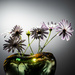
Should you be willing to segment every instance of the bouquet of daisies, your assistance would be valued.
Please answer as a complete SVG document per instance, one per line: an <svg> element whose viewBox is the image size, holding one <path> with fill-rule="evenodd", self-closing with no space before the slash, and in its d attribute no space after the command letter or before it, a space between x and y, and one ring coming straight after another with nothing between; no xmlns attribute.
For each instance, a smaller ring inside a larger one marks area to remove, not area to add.
<svg viewBox="0 0 75 75"><path fill-rule="evenodd" d="M39 27L35 28L31 29L33 30L28 30L26 33L26 34L28 38L28 45L26 45L24 44L25 40L22 39L22 33L23 31L21 27L17 25L13 27L13 28L10 32L9 31L10 35L9 39L5 40L5 42L7 43L3 44L3 48L4 50L8 50L8 52L12 51L13 53L16 49L19 55L21 52L21 54L25 54L25 53L30 46L32 56L34 53L32 48L31 45L32 44L34 40L38 40L39 41L38 50L37 52L39 53L42 52L45 47L49 44L51 40L57 36L61 36L62 41L63 40L65 40L69 41L71 36L74 34L72 32L74 31L71 26L71 23L70 23L66 20L65 19L63 20L61 22L57 23L58 24L51 22L50 24L49 22L46 24L43 22L40 28ZM44 39L45 36L46 40L43 46L42 47L40 43L41 41L40 40ZM56 33L57 32L53 37L50 37L51 33L54 29ZM32 37L31 40L32 39L30 42L30 36ZM25 49L24 46L27 46Z"/></svg>

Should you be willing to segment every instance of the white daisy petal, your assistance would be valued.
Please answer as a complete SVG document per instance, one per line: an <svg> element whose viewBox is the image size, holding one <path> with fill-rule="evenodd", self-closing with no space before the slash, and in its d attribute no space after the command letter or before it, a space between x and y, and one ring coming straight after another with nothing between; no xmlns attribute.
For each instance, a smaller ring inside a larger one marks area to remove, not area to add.
<svg viewBox="0 0 75 75"><path fill-rule="evenodd" d="M57 34L57 36L61 36L62 34L62 32L61 32Z"/></svg>
<svg viewBox="0 0 75 75"><path fill-rule="evenodd" d="M72 28L68 28L67 31L72 33L74 30Z"/></svg>
<svg viewBox="0 0 75 75"><path fill-rule="evenodd" d="M48 28L44 22L43 23L41 27L42 28L48 30Z"/></svg>
<svg viewBox="0 0 75 75"><path fill-rule="evenodd" d="M65 35L64 37L62 33L61 38L63 40L65 40Z"/></svg>
<svg viewBox="0 0 75 75"><path fill-rule="evenodd" d="M63 21L62 19L61 23L60 21L57 27L56 28L56 32L61 32L57 35L61 36L61 39L64 40L65 40L65 37L67 41L70 40L70 36L74 35L73 34L72 32L74 31L71 26L71 23L68 23L68 21L64 19Z"/></svg>
<svg viewBox="0 0 75 75"><path fill-rule="evenodd" d="M65 37L68 42L70 40L70 36L68 35L65 36Z"/></svg>
<svg viewBox="0 0 75 75"><path fill-rule="evenodd" d="M73 34L74 33L67 32L67 35L72 36Z"/></svg>
<svg viewBox="0 0 75 75"><path fill-rule="evenodd" d="M71 22L68 26L68 28L71 27Z"/></svg>

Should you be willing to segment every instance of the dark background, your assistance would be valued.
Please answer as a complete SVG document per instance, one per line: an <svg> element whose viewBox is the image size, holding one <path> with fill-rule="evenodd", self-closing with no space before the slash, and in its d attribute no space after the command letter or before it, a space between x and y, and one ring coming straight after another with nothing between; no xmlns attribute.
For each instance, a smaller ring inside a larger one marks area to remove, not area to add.
<svg viewBox="0 0 75 75"><path fill-rule="evenodd" d="M3 1L5 0L0 0L0 34L4 32L6 32L6 30L10 30L13 26L17 24L17 25L21 25L23 27L25 31L29 29L29 27L32 27L38 25L43 22L43 21L47 23L49 20L49 22L54 21L52 22L57 22L57 23L63 19L65 19L69 20L70 23L71 21L72 27L75 31L75 2L72 0L51 0L53 1L49 0L29 0L31 1L27 0L7 0ZM59 38L61 37L56 37L53 41L52 39L51 43L43 50L46 51L53 53L56 58L57 62L57 67L55 75L75 75L75 32L73 32L73 36L71 37L70 41L66 42L68 41L63 41ZM5 75L3 68L3 63L7 56L11 55L12 53L13 52L8 53L7 51L3 51L3 46L4 40L3 36L0 35L0 75ZM36 46L32 45L34 49L35 54L36 52ZM30 53L30 51L27 51L27 53ZM38 42L36 41L35 41L36 43Z"/></svg>

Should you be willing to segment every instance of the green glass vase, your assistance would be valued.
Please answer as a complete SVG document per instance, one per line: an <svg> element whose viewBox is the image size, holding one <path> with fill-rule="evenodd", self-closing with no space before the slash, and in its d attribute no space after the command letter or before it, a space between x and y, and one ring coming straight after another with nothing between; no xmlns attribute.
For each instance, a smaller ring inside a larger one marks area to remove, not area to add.
<svg viewBox="0 0 75 75"><path fill-rule="evenodd" d="M45 52L41 52L43 53L40 53L32 55L28 55L24 54L25 55L19 54L21 55L15 54L8 56L4 62L4 70L6 75L54 75L55 74L56 66L56 60L52 53Z"/></svg>

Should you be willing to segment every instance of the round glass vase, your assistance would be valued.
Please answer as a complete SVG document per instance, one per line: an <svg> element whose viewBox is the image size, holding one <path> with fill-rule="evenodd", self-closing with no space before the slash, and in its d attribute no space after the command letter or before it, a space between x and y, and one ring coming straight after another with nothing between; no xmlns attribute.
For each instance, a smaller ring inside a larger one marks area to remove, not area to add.
<svg viewBox="0 0 75 75"><path fill-rule="evenodd" d="M54 75L55 74L56 66L56 60L53 54L48 52L40 52L42 53L38 53L33 55L29 55L23 54L25 55L19 54L21 55L15 54L8 56L4 62L4 70L6 75Z"/></svg>

